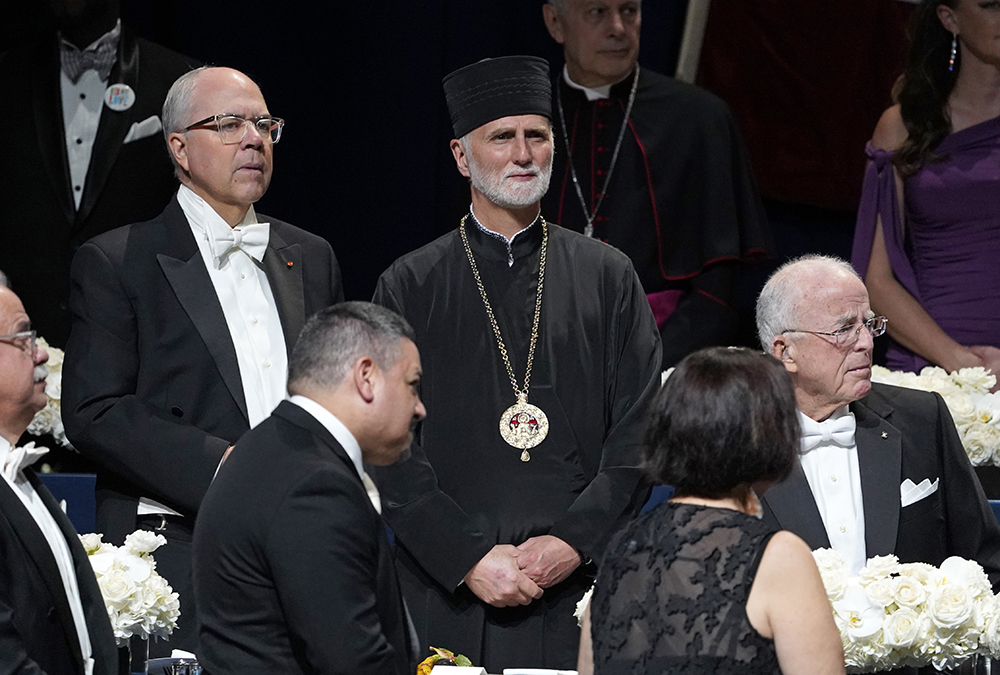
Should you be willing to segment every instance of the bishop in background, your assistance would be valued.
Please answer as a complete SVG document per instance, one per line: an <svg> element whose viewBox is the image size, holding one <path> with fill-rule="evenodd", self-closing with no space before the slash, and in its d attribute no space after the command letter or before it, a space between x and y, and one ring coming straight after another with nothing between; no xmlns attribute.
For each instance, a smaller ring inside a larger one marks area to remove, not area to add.
<svg viewBox="0 0 1000 675"><path fill-rule="evenodd" d="M444 86L455 137L450 143L459 173L471 181L471 209L454 231L396 261L379 279L374 301L397 311L411 323L426 367L420 390L429 414L417 430L410 458L376 472L386 518L396 534L398 575L423 648L433 644L462 652L493 673L508 667L573 668L580 634L572 614L612 533L640 507L648 493L639 471L639 440L644 412L660 381L661 346L652 313L630 260L615 248L547 222L539 204L548 187L553 157L551 85L545 60L518 56L478 61L447 76Z"/></svg>

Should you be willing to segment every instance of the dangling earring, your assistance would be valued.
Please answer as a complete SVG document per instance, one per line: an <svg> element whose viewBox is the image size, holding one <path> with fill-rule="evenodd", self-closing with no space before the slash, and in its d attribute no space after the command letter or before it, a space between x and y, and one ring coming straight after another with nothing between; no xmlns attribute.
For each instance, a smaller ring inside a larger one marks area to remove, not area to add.
<svg viewBox="0 0 1000 675"><path fill-rule="evenodd" d="M957 54L957 35L953 35L953 39L952 43L948 69L949 72L953 72Z"/></svg>

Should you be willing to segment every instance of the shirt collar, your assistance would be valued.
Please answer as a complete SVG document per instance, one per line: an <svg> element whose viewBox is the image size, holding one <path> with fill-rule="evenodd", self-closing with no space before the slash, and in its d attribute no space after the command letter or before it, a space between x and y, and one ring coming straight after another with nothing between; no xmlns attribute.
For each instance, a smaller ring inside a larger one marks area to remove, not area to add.
<svg viewBox="0 0 1000 675"><path fill-rule="evenodd" d="M0 436L0 474L5 465L8 457L13 447L6 439Z"/></svg>
<svg viewBox="0 0 1000 675"><path fill-rule="evenodd" d="M293 395L289 398L290 402L296 404L310 414L327 429L344 449L351 460L359 476L363 480L364 472L361 448L354 436L350 431L334 414L317 402L307 397L300 395Z"/></svg>
<svg viewBox="0 0 1000 675"><path fill-rule="evenodd" d="M228 223L201 197L187 186L181 183L178 190L177 199L196 237L207 238L209 228L224 232L231 229ZM247 225L258 224L254 207L251 203L243 219L235 226L237 229ZM216 258L216 264L220 265L221 261Z"/></svg>
<svg viewBox="0 0 1000 675"><path fill-rule="evenodd" d="M538 226L541 220L540 212L534 221L528 226L517 232L508 241L507 237L484 226L475 215L473 208L470 204L470 220L476 226L467 228L470 244L477 253L492 259L505 259L510 267L516 259L527 256L535 250L540 244L542 236L542 228Z"/></svg>
<svg viewBox="0 0 1000 675"><path fill-rule="evenodd" d="M116 50L120 40L121 30L121 21L120 17L113 28L98 38L82 50L64 38L61 32L58 33L60 41L61 47L68 50L81 52L86 51L96 51L103 45L110 44Z"/></svg>
<svg viewBox="0 0 1000 675"><path fill-rule="evenodd" d="M609 98L612 85L604 85L593 88L586 87L578 84L571 79L568 72L568 68L564 65L563 72L563 77L566 84L570 87L584 93L588 101L592 101L596 100Z"/></svg>

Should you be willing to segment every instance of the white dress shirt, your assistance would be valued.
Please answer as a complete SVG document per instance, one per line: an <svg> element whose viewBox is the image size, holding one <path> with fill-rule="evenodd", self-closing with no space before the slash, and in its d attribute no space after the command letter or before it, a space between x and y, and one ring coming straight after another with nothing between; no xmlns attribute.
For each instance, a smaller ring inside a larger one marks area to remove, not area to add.
<svg viewBox="0 0 1000 675"><path fill-rule="evenodd" d="M108 85L108 78L102 79L96 70L91 69L83 72L75 84L64 71L60 70L60 82L65 138L70 174L72 192L76 208L79 209L104 101L104 93ZM84 50L92 49L103 40L120 38L120 19L113 30L96 40Z"/></svg>
<svg viewBox="0 0 1000 675"><path fill-rule="evenodd" d="M178 201L187 219L223 311L235 350L251 429L263 421L286 396L287 352L281 324L273 294L261 263L238 248L232 248L220 257L213 255L209 241L209 228L226 232L231 227L203 199L187 187L181 184L177 194ZM175 511L153 500L142 498L137 513L180 515ZM258 223L252 205L243 220L235 229Z"/></svg>
<svg viewBox="0 0 1000 675"><path fill-rule="evenodd" d="M57 523L23 472L18 471L13 481L4 474L3 479L21 501L37 525L48 544L58 568L74 622L84 660L85 675L92 675L94 666L90 637L85 618L72 556L67 542ZM0 436L0 470L4 466L12 448L7 440Z"/></svg>
<svg viewBox="0 0 1000 675"><path fill-rule="evenodd" d="M612 85L604 85L593 88L586 87L578 84L571 79L568 72L568 68L564 64L563 77L567 85L574 89L582 91L585 95L588 101L592 101L596 100L609 98Z"/></svg>
<svg viewBox="0 0 1000 675"><path fill-rule="evenodd" d="M377 512L381 513L380 497L374 483L364 470L361 448L351 432L333 413L317 402L307 397L300 395L294 395L289 398L290 402L296 404L311 415L329 431L346 452L363 483L369 498Z"/></svg>
<svg viewBox="0 0 1000 675"><path fill-rule="evenodd" d="M801 464L819 511L832 548L845 556L851 574L857 574L866 562L864 515L857 444L853 442L848 446L841 445L831 439L820 443L801 454ZM853 414L844 406L836 411L822 423L813 420L802 413L798 413L803 430L814 429Z"/></svg>

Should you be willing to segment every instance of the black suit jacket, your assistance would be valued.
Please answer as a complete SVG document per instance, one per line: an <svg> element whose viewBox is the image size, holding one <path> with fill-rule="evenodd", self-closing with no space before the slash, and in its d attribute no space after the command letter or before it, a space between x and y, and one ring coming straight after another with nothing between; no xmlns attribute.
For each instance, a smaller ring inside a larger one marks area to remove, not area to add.
<svg viewBox="0 0 1000 675"><path fill-rule="evenodd" d="M6 481L0 478L0 674L82 675L83 661L75 625L57 564L47 541L31 515ZM114 675L117 671L118 654L109 620L92 567L73 527L48 490L31 470L27 469L25 474L62 531L71 553L95 661L94 675Z"/></svg>
<svg viewBox="0 0 1000 675"><path fill-rule="evenodd" d="M867 557L894 554L903 562L922 562L937 565L952 554L979 562L988 573L995 590L1000 586L1000 528L968 460L945 402L938 394L874 383L870 394L849 406L857 421L856 439L861 476ZM831 546L801 465L797 462L790 478L768 490L762 499L765 519L778 528L789 530L801 537L813 549ZM915 484L940 479L938 490L925 498L901 508L900 484L908 478Z"/></svg>
<svg viewBox="0 0 1000 675"><path fill-rule="evenodd" d="M236 354L221 305L183 211L175 197L157 219L107 232L82 246L73 261L71 303L73 325L63 368L62 412L67 435L75 447L98 463L97 524L108 540L117 543L135 529L138 498L149 497L193 517L227 447L237 441L250 426ZM289 353L307 316L343 299L339 266L327 241L274 218L260 215L259 220L270 222L270 240L263 263L278 310Z"/></svg>
<svg viewBox="0 0 1000 675"><path fill-rule="evenodd" d="M356 469L341 445L318 420L297 405L287 401L280 404L271 417L246 435L222 468L206 497L195 527L195 589L201 613L200 660L210 675L256 673L342 673L346 675L410 675L415 667L413 647L384 526L367 495Z"/></svg>
<svg viewBox="0 0 1000 675"><path fill-rule="evenodd" d="M123 144L132 125L160 114L166 92L174 81L198 62L137 37L123 24L117 59L108 82L129 84L137 95L133 107L119 112L103 107L79 210L75 208L68 165L61 98L58 41L54 35L12 49L0 61L0 95L8 119L17 121L5 141L5 155L0 169L0 267L7 275L40 333L53 345L64 346L69 332L68 298L70 261L74 252L86 240L116 227L153 218L163 209L177 188L162 132Z"/></svg>

